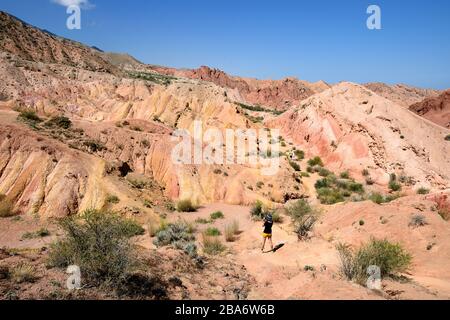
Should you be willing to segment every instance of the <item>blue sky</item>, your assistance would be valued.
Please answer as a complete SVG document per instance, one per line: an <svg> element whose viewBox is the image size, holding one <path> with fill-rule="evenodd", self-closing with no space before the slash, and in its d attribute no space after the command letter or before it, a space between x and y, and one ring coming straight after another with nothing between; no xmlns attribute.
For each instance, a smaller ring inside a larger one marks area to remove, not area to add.
<svg viewBox="0 0 450 320"><path fill-rule="evenodd" d="M0 8L34 25L60 35L109 51L129 53L145 63L179 67L195 68L204 65L219 68L231 74L250 77L278 79L288 76L292 76L311 81L324 80L331 83L346 80L361 83L375 81L391 83L405 83L421 87L440 88L450 88L450 0L388 0L296 1L234 0L221 1L209 0L89 0L90 8L82 10L82 30L70 30L66 28L66 8L54 2L74 1L78 0L1 0ZM382 14L382 30L368 30L366 26L367 15L366 10L370 4L380 5Z"/></svg>

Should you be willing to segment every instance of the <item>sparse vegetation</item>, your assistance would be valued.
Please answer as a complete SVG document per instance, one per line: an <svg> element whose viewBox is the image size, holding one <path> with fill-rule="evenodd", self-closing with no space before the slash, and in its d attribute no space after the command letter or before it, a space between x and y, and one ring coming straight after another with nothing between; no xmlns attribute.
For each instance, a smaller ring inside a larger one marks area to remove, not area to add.
<svg viewBox="0 0 450 320"><path fill-rule="evenodd" d="M350 175L348 171L343 171L345 172L341 172L340 177L340 178L345 179L350 179Z"/></svg>
<svg viewBox="0 0 450 320"><path fill-rule="evenodd" d="M140 79L153 82L158 84L167 86L171 84L173 81L177 79L177 78L170 76L156 73L144 72L130 72L129 75L132 78Z"/></svg>
<svg viewBox="0 0 450 320"><path fill-rule="evenodd" d="M294 154L298 160L303 160L305 156L305 155L304 151L300 150L294 150Z"/></svg>
<svg viewBox="0 0 450 320"><path fill-rule="evenodd" d="M290 166L296 171L299 172L297 171L301 171L300 165L297 163L293 161L289 161Z"/></svg>
<svg viewBox="0 0 450 320"><path fill-rule="evenodd" d="M380 193L376 192L369 195L369 200L370 200L375 203L379 204L388 203L397 199L401 196L399 193L394 194L385 196Z"/></svg>
<svg viewBox="0 0 450 320"><path fill-rule="evenodd" d="M185 199L177 202L176 209L179 212L193 212L197 211L197 207L193 205L190 199Z"/></svg>
<svg viewBox="0 0 450 320"><path fill-rule="evenodd" d="M175 248L183 251L187 254L193 258L197 256L197 248L195 244L194 227L186 222L184 221L176 221L178 222L167 224L156 233L156 237L153 242L158 247L164 246L171 245Z"/></svg>
<svg viewBox="0 0 450 320"><path fill-rule="evenodd" d="M38 116L34 110L29 109L25 109L20 111L18 118L27 122L36 123L42 122L43 120Z"/></svg>
<svg viewBox="0 0 450 320"><path fill-rule="evenodd" d="M270 213L269 212L265 210L265 209L262 202L258 200L255 203L252 207L250 211L251 215L252 218L260 220L264 218L266 214Z"/></svg>
<svg viewBox="0 0 450 320"><path fill-rule="evenodd" d="M107 203L114 204L116 204L120 202L120 199L115 195L108 195L106 199Z"/></svg>
<svg viewBox="0 0 450 320"><path fill-rule="evenodd" d="M61 226L65 232L65 237L52 245L49 256L50 265L63 268L73 264L78 265L83 271L83 275L92 283L100 285L104 284L112 286L117 286L127 275L133 269L137 262L134 251L129 239L138 234L142 234L144 231L142 227L132 220L126 219L113 212L105 212L94 210L87 210L79 217L68 217L60 221Z"/></svg>
<svg viewBox="0 0 450 320"><path fill-rule="evenodd" d="M362 171L362 175L366 177L370 176L369 175L369 170L367 169L363 169Z"/></svg>
<svg viewBox="0 0 450 320"><path fill-rule="evenodd" d="M72 123L70 119L64 116L56 116L54 117L53 117L45 123L45 126L50 128L52 127L56 127L64 129L69 129L72 125Z"/></svg>
<svg viewBox="0 0 450 320"><path fill-rule="evenodd" d="M400 191L401 189L401 185L397 182L397 178L395 174L391 174L390 176L389 189L393 191Z"/></svg>
<svg viewBox="0 0 450 320"><path fill-rule="evenodd" d="M22 283L30 283L34 282L37 278L36 275L36 271L34 267L32 265L24 263L20 263L14 267L10 271L10 276L12 281L19 284Z"/></svg>
<svg viewBox="0 0 450 320"><path fill-rule="evenodd" d="M234 103L244 109L255 112L264 112L271 113L275 115L279 115L283 113L283 112L275 110L269 109L264 108L258 105L256 106L248 105L243 103L237 102Z"/></svg>
<svg viewBox="0 0 450 320"><path fill-rule="evenodd" d="M216 212L211 213L210 217L212 221L213 220L222 219L224 218L224 214L220 211L216 211Z"/></svg>
<svg viewBox="0 0 450 320"><path fill-rule="evenodd" d="M46 228L42 228L35 232L27 232L22 235L22 239L25 240L45 237L50 236L50 233L48 229Z"/></svg>
<svg viewBox="0 0 450 320"><path fill-rule="evenodd" d="M450 134L448 134L445 138L446 141L450 141Z"/></svg>
<svg viewBox="0 0 450 320"><path fill-rule="evenodd" d="M422 187L417 190L417 194L424 195L425 195L430 193L430 190L426 188Z"/></svg>
<svg viewBox="0 0 450 320"><path fill-rule="evenodd" d="M205 234L208 236L220 236L221 234L220 230L216 229L218 228L213 227L209 227L205 230Z"/></svg>
<svg viewBox="0 0 450 320"><path fill-rule="evenodd" d="M384 277L405 271L409 267L412 258L410 254L405 251L400 244L394 244L386 240L371 239L370 242L364 245L355 252L348 246L343 244L337 244L337 249L340 257L341 263L340 269L342 274L349 280L354 280L363 286L367 279L367 270L369 266L374 265L378 266L381 271L381 276Z"/></svg>
<svg viewBox="0 0 450 320"><path fill-rule="evenodd" d="M309 203L304 200L298 200L287 207L287 213L291 218L293 222L294 226L294 230L300 240L308 238L310 232L318 220L319 216L319 212L315 209L311 207Z"/></svg>
<svg viewBox="0 0 450 320"><path fill-rule="evenodd" d="M410 223L409 221L409 226L415 228L424 226L428 224L424 215L420 214L414 214L411 218Z"/></svg>
<svg viewBox="0 0 450 320"><path fill-rule="evenodd" d="M225 227L224 231L225 235L225 238L227 242L233 242L235 239L235 234L236 236L239 232L239 224L237 220L234 220L231 224L227 224Z"/></svg>
<svg viewBox="0 0 450 320"><path fill-rule="evenodd" d="M131 130L139 132L142 132L142 128L138 126L133 126L129 128L131 129Z"/></svg>
<svg viewBox="0 0 450 320"><path fill-rule="evenodd" d="M131 178L127 178L127 180L132 186L133 187L137 189L144 189L150 187L150 184L146 181L138 179Z"/></svg>
<svg viewBox="0 0 450 320"><path fill-rule="evenodd" d="M352 179L337 179L335 175L331 172L327 172L324 178L316 182L315 187L317 191L318 197L322 204L327 204L329 205L345 201L346 199L351 197L354 192L361 196L364 192L364 188L362 184L356 182ZM323 174L325 175L325 171Z"/></svg>
<svg viewBox="0 0 450 320"><path fill-rule="evenodd" d="M197 218L195 221L195 223L200 224L206 224L211 223L211 220L210 220L203 218Z"/></svg>
<svg viewBox="0 0 450 320"><path fill-rule="evenodd" d="M279 211L274 211L272 215L273 222L275 223L279 223L283 222L283 217L280 213Z"/></svg>
<svg viewBox="0 0 450 320"><path fill-rule="evenodd" d="M324 165L321 158L317 156L309 160L308 161L308 165L312 167L316 166L320 166L323 167Z"/></svg>
<svg viewBox="0 0 450 320"><path fill-rule="evenodd" d="M105 150L106 148L101 142L94 140L88 140L83 142L83 145L90 149L91 152L97 152Z"/></svg>
<svg viewBox="0 0 450 320"><path fill-rule="evenodd" d="M212 255L217 255L224 251L226 248L218 237L214 236L209 236L205 233L203 233L202 236L203 251L205 254Z"/></svg>

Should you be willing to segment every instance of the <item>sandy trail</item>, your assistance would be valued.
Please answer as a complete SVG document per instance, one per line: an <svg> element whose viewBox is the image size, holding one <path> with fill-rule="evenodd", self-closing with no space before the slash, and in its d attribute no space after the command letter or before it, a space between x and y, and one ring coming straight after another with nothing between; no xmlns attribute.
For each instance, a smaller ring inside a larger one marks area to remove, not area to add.
<svg viewBox="0 0 450 320"><path fill-rule="evenodd" d="M227 244L231 253L227 256L236 263L243 265L256 281L256 285L251 290L248 299L255 299L377 299L378 295L363 288L342 280L337 276L338 258L334 245L318 237L314 237L310 241L298 242L296 235L289 231L290 220L285 217L283 223L275 224L273 229L274 239L274 245L281 243L285 244L281 249L274 253L261 253L262 237L262 223L258 221L251 221L249 207L220 204L212 204L201 208L195 213L189 213L178 214L172 218L180 218L193 223L198 218L208 219L210 214L215 211L222 211L225 217L207 225L198 225L199 233L210 226L216 227L223 232L225 225L238 220L241 233L237 237L235 241ZM305 271L305 266L312 266L315 271Z"/></svg>

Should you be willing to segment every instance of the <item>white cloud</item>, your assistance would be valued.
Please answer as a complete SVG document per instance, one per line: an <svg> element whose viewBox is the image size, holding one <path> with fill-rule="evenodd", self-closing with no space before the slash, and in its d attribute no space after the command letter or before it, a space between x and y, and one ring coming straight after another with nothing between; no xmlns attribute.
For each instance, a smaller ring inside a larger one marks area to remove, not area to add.
<svg viewBox="0 0 450 320"><path fill-rule="evenodd" d="M78 6L84 9L89 9L94 7L95 6L88 1L90 0L52 0L54 3L67 7L74 5Z"/></svg>

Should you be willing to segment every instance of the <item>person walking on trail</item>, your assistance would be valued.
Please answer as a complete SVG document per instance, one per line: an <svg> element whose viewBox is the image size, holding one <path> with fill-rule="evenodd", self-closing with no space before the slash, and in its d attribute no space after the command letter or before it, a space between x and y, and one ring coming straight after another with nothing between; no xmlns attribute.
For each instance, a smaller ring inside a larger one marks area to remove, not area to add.
<svg viewBox="0 0 450 320"><path fill-rule="evenodd" d="M267 238L269 240L271 247L271 252L274 249L272 239L272 234L273 218L271 214L267 214L263 221L264 221L263 228L264 226L263 237L263 245L261 251L264 252L264 250Z"/></svg>

